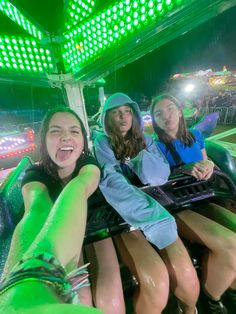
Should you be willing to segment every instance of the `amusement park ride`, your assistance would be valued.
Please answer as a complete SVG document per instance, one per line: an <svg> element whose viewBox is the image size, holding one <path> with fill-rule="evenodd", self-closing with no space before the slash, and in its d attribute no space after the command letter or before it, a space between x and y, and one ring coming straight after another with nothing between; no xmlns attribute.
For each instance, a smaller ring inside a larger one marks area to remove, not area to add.
<svg viewBox="0 0 236 314"><path fill-rule="evenodd" d="M0 0L0 83L6 83L27 85L64 88L66 92L68 105L80 115L89 131L89 126L84 104L83 88L92 84L116 70L137 59L236 5L236 0L227 1L223 0L82 0L43 0L39 1L25 0ZM236 127L225 133L207 138L207 144L213 152L211 158L215 162L214 157L223 156L222 167L227 171L229 165L229 176L217 172L213 183L214 189L210 183L194 183L191 178L180 178L171 180L164 187L150 192L147 187L145 193L157 193L153 197L160 197L159 202L173 210L175 206L180 207L192 202L209 197L220 197L229 198L236 195L235 182L236 184L235 164L232 156L236 157L236 144L220 141L220 139L229 135L236 134ZM24 157L14 170L9 173L7 169L0 171L0 179L6 177L0 186L0 238L5 240L0 242L0 272L6 258L13 231L23 212L23 201L20 189L20 183L24 172L32 163L29 157ZM119 216L113 217L109 206L98 202L95 206L100 206L100 212L90 211L85 241L90 242L113 235L129 228ZM34 134L32 129L21 131L8 132L1 125L0 142L0 159L4 160L19 154L23 157L29 151L35 149ZM203 81L209 85L236 86L236 73L225 70L221 72L202 71L195 73L177 74L171 79L181 81ZM231 154L224 150L221 155L220 148L210 147L212 142L228 149ZM100 97L101 106L105 99ZM225 186L230 187L226 191ZM219 187L224 186L223 190Z"/></svg>

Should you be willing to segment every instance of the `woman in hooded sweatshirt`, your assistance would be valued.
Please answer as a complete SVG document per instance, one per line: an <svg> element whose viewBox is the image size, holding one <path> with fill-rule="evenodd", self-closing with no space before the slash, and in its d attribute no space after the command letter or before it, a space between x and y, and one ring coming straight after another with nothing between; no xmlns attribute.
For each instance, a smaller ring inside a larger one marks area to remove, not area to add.
<svg viewBox="0 0 236 314"><path fill-rule="evenodd" d="M182 242L178 237L175 220L158 202L140 190L137 186L146 185L162 185L167 181L170 173L169 166L166 160L151 138L143 134L141 117L138 105L123 93L116 93L107 99L101 115L101 120L105 133L97 136L94 142L95 155L102 169L102 178L100 184L100 188L107 201L112 205L123 218L127 222L138 230L128 233L123 233L115 239L118 250L122 258L136 278L139 284L134 296L136 314L152 314L161 313L167 303L170 287L178 299L184 313L189 314L196 313L195 307L199 293L199 284L197 276L188 254Z"/></svg>
<svg viewBox="0 0 236 314"><path fill-rule="evenodd" d="M228 313L221 301L221 297L225 291L229 288L226 307L230 302L230 306L235 314L236 307L236 215L230 211L218 205L211 202L204 202L194 209L186 209L176 214L176 218L179 234L183 237L193 242L203 245L207 248L202 269L202 283L204 294L205 305L207 313ZM154 131L158 137L156 140L157 145L165 155L174 173L182 173L189 174L199 180L208 180L213 173L214 165L207 157L204 141L200 131L193 129L187 130L180 102L177 98L170 94L162 94L153 99L151 110Z"/></svg>

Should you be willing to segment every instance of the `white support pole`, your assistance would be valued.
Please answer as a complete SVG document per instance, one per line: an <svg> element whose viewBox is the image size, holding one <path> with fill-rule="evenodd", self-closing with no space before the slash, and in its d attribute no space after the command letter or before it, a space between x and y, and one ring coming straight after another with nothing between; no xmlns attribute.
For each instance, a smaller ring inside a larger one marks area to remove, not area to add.
<svg viewBox="0 0 236 314"><path fill-rule="evenodd" d="M104 106L105 100L104 87L102 86L103 87L99 87L99 99L101 108Z"/></svg>
<svg viewBox="0 0 236 314"><path fill-rule="evenodd" d="M86 130L89 135L89 129L87 116L86 112L84 99L83 94L83 84L84 83L76 81L78 82L67 82L64 84L66 91L70 108L76 112L82 120L86 129Z"/></svg>
<svg viewBox="0 0 236 314"><path fill-rule="evenodd" d="M90 139L90 133L87 116L85 107L85 103L83 95L83 88L84 86L82 82L77 81L75 82L68 82L64 83L70 108L76 112L79 116L83 122L88 136L88 144L90 149L92 149L92 142Z"/></svg>

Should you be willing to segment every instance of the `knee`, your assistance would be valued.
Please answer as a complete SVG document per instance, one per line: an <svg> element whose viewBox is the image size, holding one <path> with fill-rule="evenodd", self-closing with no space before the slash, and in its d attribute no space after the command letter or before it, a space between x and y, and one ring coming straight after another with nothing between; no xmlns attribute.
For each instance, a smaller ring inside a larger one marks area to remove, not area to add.
<svg viewBox="0 0 236 314"><path fill-rule="evenodd" d="M153 261L153 263L140 266L137 272L138 276L137 280L139 284L139 293L143 296L148 297L150 303L158 303L158 307L162 307L164 308L167 302L169 293L169 276L167 270L165 266L160 266L159 260L158 262ZM161 302L164 305L160 305Z"/></svg>
<svg viewBox="0 0 236 314"><path fill-rule="evenodd" d="M102 298L101 297L95 300L95 307L103 311L104 314L125 314L125 308L124 299L116 295L111 295L113 294L108 293L106 297Z"/></svg>
<svg viewBox="0 0 236 314"><path fill-rule="evenodd" d="M198 277L195 269L192 264L188 264L190 265L184 265L186 266L181 269L181 275L176 278L177 282L176 283L176 290L178 290L178 295L181 295L181 301L187 304L196 304L199 294L200 290L200 286Z"/></svg>
<svg viewBox="0 0 236 314"><path fill-rule="evenodd" d="M94 295L94 298L95 306L100 309L106 314L123 314L125 313L125 309L123 291L121 282L120 275L119 273L114 273L111 278L105 277L97 283L96 288Z"/></svg>
<svg viewBox="0 0 236 314"><path fill-rule="evenodd" d="M220 244L219 247L219 251L223 258L225 262L226 263L227 263L229 267L236 271L236 236L232 231L231 234L223 239Z"/></svg>

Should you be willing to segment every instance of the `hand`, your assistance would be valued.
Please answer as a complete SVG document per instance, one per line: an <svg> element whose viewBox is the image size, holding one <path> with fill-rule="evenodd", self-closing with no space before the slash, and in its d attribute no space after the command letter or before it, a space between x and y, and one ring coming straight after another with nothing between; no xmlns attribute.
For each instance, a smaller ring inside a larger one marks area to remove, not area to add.
<svg viewBox="0 0 236 314"><path fill-rule="evenodd" d="M211 176L213 172L214 168L214 164L212 161L208 160L205 160L189 164L184 166L182 169L183 169L183 173L189 174L196 178L198 180L208 180Z"/></svg>

